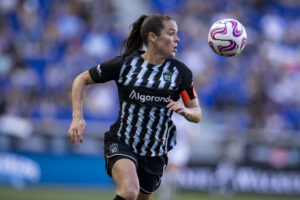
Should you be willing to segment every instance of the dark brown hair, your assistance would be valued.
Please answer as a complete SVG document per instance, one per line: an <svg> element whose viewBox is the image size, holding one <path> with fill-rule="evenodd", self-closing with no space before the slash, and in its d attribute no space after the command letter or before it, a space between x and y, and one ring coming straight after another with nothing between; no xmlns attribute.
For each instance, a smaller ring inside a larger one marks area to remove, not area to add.
<svg viewBox="0 0 300 200"><path fill-rule="evenodd" d="M136 50L140 50L143 46L143 43L147 45L148 43L148 34L151 32L158 36L160 35L161 31L164 27L163 21L168 20L172 20L172 18L166 15L160 14L154 14L147 16L148 15L143 15L141 16L131 25L132 29L128 38L124 41L123 46L124 51L122 55L126 54L131 53Z"/></svg>

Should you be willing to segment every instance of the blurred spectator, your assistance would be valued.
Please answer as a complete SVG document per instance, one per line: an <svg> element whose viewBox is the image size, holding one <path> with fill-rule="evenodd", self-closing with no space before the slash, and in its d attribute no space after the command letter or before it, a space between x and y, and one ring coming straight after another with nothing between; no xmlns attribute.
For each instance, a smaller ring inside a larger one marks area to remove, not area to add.
<svg viewBox="0 0 300 200"><path fill-rule="evenodd" d="M169 1L151 0L146 5L148 10L155 12L166 12L174 16L179 23L179 32L182 43L179 47L178 57L183 60L194 73L194 84L203 108L216 115L212 120L237 129L259 128L271 131L275 128L279 130L300 130L300 118L299 106L300 62L299 44L300 40L300 3L296 0L278 0L274 1L260 0L201 1L193 0L184 1L178 0ZM0 115L10 115L29 120L36 118L43 119L54 119L63 118L70 119L71 106L70 95L72 81L75 75L120 53L120 47L125 36L123 29L124 25L120 25L123 19L119 14L122 7L117 7L116 1L105 0L100 2L87 0L61 1L57 0L49 1L32 0L28 1L2 0L0 6ZM245 25L248 35L248 43L243 53L237 57L229 58L220 57L211 51L207 43L207 34L212 23L221 18L227 17L239 19ZM96 119L112 119L117 111L116 101L117 97L111 92L112 88L109 84L87 92L90 97L89 107L86 114ZM93 111L94 109L100 109L97 116ZM130 4L125 9L130 11Z"/></svg>

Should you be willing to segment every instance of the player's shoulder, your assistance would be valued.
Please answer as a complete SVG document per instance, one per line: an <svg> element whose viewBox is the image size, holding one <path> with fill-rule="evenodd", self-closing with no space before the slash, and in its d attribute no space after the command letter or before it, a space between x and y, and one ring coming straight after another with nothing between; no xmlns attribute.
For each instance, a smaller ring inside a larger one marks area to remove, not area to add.
<svg viewBox="0 0 300 200"><path fill-rule="evenodd" d="M115 67L122 66L123 61L124 63L122 56L116 56L112 58L111 59L106 61L101 64L102 67L106 66L109 67L113 66Z"/></svg>
<svg viewBox="0 0 300 200"><path fill-rule="evenodd" d="M132 54L126 54L124 55L119 55L114 57L106 62L106 63L116 65L121 67L124 63L134 57L134 55Z"/></svg>
<svg viewBox="0 0 300 200"><path fill-rule="evenodd" d="M140 52L138 51L133 51L133 52L121 55L120 57L122 57L119 59L125 60L123 61L134 58L135 57L139 57L140 56Z"/></svg>
<svg viewBox="0 0 300 200"><path fill-rule="evenodd" d="M169 58L170 62L171 60L172 65L176 67L179 71L191 71L184 63L175 58Z"/></svg>

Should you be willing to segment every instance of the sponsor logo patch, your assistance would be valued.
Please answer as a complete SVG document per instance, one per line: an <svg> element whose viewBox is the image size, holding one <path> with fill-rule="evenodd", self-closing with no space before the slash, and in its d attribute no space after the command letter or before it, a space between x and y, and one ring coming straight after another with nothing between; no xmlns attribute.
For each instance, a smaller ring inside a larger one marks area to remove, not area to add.
<svg viewBox="0 0 300 200"><path fill-rule="evenodd" d="M150 102L148 101L155 102L161 102L168 103L169 100L171 96L166 97L158 96L149 95L139 94L141 93L134 91L136 90L132 90L132 91L129 96L129 98L139 100L141 102Z"/></svg>

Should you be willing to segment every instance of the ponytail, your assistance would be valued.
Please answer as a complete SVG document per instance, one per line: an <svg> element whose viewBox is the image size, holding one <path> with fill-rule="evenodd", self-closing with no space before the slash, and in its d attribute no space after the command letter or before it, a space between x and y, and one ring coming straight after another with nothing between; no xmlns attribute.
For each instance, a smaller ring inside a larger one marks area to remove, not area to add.
<svg viewBox="0 0 300 200"><path fill-rule="evenodd" d="M155 35L160 36L161 31L164 27L164 25L163 21L171 20L171 17L161 14L152 14L148 16L144 15L140 16L138 20L137 20L131 25L132 29L129 36L124 42L122 48L124 51L123 55L132 53L134 51L142 49L143 45L143 44L148 45L148 34L152 31Z"/></svg>
<svg viewBox="0 0 300 200"><path fill-rule="evenodd" d="M125 49L122 55L124 55L130 53L131 53L136 50L140 50L143 46L143 39L141 35L141 28L144 21L148 16L146 15L142 15L131 25L132 27L132 29L129 36L128 37L124 42L122 48L123 49Z"/></svg>

